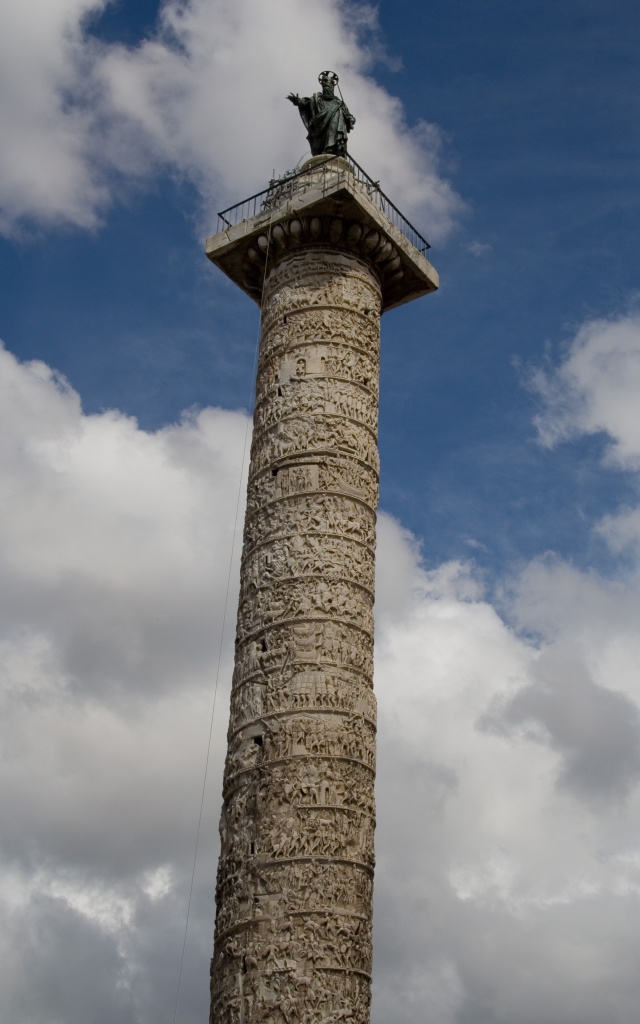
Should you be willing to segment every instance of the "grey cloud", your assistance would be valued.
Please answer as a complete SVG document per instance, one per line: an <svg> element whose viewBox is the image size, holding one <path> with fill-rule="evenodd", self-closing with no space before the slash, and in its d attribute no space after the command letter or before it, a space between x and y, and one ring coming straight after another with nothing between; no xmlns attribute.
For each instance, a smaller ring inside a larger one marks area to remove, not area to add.
<svg viewBox="0 0 640 1024"><path fill-rule="evenodd" d="M116 939L86 917L74 910L62 899L35 894L23 909L6 916L2 924L10 936L1 963L3 1019L14 1024L33 1024L44 1021L51 1024L138 1024L128 996L129 969L126 959L118 949Z"/></svg>
<svg viewBox="0 0 640 1024"><path fill-rule="evenodd" d="M188 686L207 680L220 637L215 625L222 620L233 531L238 490L244 487L239 471L248 425L244 415L211 409L148 436L133 422L114 412L84 418L77 395L39 363L20 367L9 353L0 350L2 371L0 423L5 441L0 457L5 484L21 501L2 503L0 528L7 539L0 554L0 605L5 641L47 647L50 637L49 666L79 698L135 705L148 691L160 696L171 692L179 677ZM237 570L228 598L232 608L237 595ZM213 520L203 513L208 504L216 510Z"/></svg>
<svg viewBox="0 0 640 1024"><path fill-rule="evenodd" d="M393 1020L399 1024L413 1024L424 1019L442 1024L600 1024L604 1021L619 1020L632 1024L636 1011L633 1001L640 997L640 985L632 965L634 949L640 937L635 900L604 893L517 913L500 904L458 900L447 882L447 855L433 859L427 851L434 825L424 824L424 855L421 871L408 869L399 840L394 843L394 869L391 877L378 876L374 931L375 947L373 1024ZM388 847L392 836L386 832L377 845ZM557 835L549 840L563 842Z"/></svg>
<svg viewBox="0 0 640 1024"><path fill-rule="evenodd" d="M562 758L557 784L585 800L617 801L626 797L640 779L640 716L637 706L623 694L596 684L580 664L565 662L547 664L544 676L519 690L516 695L481 720L482 727L513 735L518 732L532 740L549 744Z"/></svg>

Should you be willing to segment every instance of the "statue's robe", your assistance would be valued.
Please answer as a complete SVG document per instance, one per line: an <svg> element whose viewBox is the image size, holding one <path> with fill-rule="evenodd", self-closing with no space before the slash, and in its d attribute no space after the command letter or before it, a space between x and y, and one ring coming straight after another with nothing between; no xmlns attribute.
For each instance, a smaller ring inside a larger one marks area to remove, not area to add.
<svg viewBox="0 0 640 1024"><path fill-rule="evenodd" d="M300 98L299 111L308 133L307 137L309 142L312 155L320 155L324 153L335 153L342 156L346 151L347 135L355 123L355 119L349 112L343 101L339 97L325 98L321 92L308 97Z"/></svg>

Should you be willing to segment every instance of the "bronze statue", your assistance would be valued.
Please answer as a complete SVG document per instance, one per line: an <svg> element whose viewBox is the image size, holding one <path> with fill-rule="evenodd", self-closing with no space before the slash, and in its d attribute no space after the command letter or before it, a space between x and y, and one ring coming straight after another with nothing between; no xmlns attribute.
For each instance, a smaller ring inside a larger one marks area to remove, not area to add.
<svg viewBox="0 0 640 1024"><path fill-rule="evenodd" d="M323 91L315 93L310 97L300 97L296 94L290 93L287 98L299 109L300 115L308 132L307 136L310 146L312 155L331 154L346 156L347 136L355 124L355 118L348 110L342 98L335 95L335 89L338 84L338 75L331 71L322 71L318 78Z"/></svg>

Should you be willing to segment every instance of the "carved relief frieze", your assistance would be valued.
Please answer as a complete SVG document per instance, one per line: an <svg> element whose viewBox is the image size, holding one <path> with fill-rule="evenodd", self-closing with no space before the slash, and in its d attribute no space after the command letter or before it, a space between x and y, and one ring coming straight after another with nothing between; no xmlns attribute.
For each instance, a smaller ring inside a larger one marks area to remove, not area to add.
<svg viewBox="0 0 640 1024"><path fill-rule="evenodd" d="M332 715L328 711L313 715L295 714L277 718L266 715L264 719L267 729L264 741L263 765L267 765L269 761L303 755L341 756L361 761L374 768L375 760L375 727L361 715Z"/></svg>
<svg viewBox="0 0 640 1024"><path fill-rule="evenodd" d="M368 1024L370 993L376 706L372 685L375 512L378 497L377 406L379 354L380 277L364 257L365 251L292 248L283 250L266 280L242 562L235 659L220 830L221 850L216 889L216 937L212 971L212 1022L220 1024Z"/></svg>
<svg viewBox="0 0 640 1024"><path fill-rule="evenodd" d="M322 490L339 492L361 498L374 509L377 508L378 496L378 478L377 471L354 460L350 460L342 458L327 458L322 460L319 467L319 485Z"/></svg>
<svg viewBox="0 0 640 1024"><path fill-rule="evenodd" d="M351 579L372 590L374 585L374 556L370 548L355 540L336 535L301 534L297 531L254 548L243 560L242 584L241 595L243 599L253 588L270 585L278 581L289 580L311 575L322 576L326 579L334 578Z"/></svg>
<svg viewBox="0 0 640 1024"><path fill-rule="evenodd" d="M260 435L282 420L297 415L340 416L362 423L375 435L377 430L377 399L357 385L348 382L325 379L308 379L280 384L268 391L257 404L254 416L254 433Z"/></svg>
<svg viewBox="0 0 640 1024"><path fill-rule="evenodd" d="M230 925L249 921L258 916L301 914L307 911L334 911L338 909L357 914L365 914L369 911L372 899L373 881L370 868L358 863L323 861L318 858L284 860L260 865L251 885L245 885L245 874L236 870L223 874L219 881L219 901L222 907L216 923L218 932L227 931ZM234 914L229 912L228 907L233 907Z"/></svg>
<svg viewBox="0 0 640 1024"><path fill-rule="evenodd" d="M264 544L283 536L287 536L295 532L304 535L335 535L354 539L373 550L375 546L375 514L363 502L343 497L318 493L319 479L319 466L285 467L279 469L276 481L276 501L247 517L244 539L245 551L251 551L260 543ZM298 474L312 469L316 469L315 494L306 494L298 489L300 484Z"/></svg>
<svg viewBox="0 0 640 1024"><path fill-rule="evenodd" d="M278 903L290 913L298 913L307 910L319 911L342 909L358 914L366 912L371 905L373 890L373 880L370 871L360 865L335 864L311 859L300 861L292 861L260 868L269 889L277 894Z"/></svg>
<svg viewBox="0 0 640 1024"><path fill-rule="evenodd" d="M267 432L253 434L252 438L250 480L257 473L269 466L282 460L315 452L343 454L367 463L377 473L379 469L379 459L375 435L366 426L341 417L325 415L300 414L281 420Z"/></svg>
<svg viewBox="0 0 640 1024"><path fill-rule="evenodd" d="M259 360L259 378L272 360L291 358L298 347L319 345L330 347L334 355L339 353L341 360L347 361L353 356L361 355L371 361L368 365L379 366L379 323L375 315L369 313L320 308L297 309L284 316L263 318L263 329ZM378 383L377 379L374 386L377 391ZM263 385L259 379L258 387Z"/></svg>
<svg viewBox="0 0 640 1024"><path fill-rule="evenodd" d="M256 845L256 852L259 862L269 862L281 859L312 857L327 859L345 859L373 866L373 840L374 822L370 815L350 808L329 806L316 800L316 789L324 780L321 772L315 773L310 763L301 777L302 799L309 802L296 801L295 809L287 815L277 814L264 818L261 824L260 835Z"/></svg>
<svg viewBox="0 0 640 1024"><path fill-rule="evenodd" d="M362 715L374 723L376 719L376 704L369 675L365 672L366 662L370 656L363 643L361 647L361 664L338 667L317 661L311 661L308 655L301 654L305 661L285 660L280 668L274 666L268 671L251 671L249 667L238 668L234 676L231 700L236 728L266 715L281 714L293 711L336 709L341 712ZM346 653L356 661L354 650Z"/></svg>
<svg viewBox="0 0 640 1024"><path fill-rule="evenodd" d="M277 468L274 472L271 467L267 467L261 474L253 474L252 479L247 491L246 518L248 519L257 512L272 502L276 497L276 482Z"/></svg>
<svg viewBox="0 0 640 1024"><path fill-rule="evenodd" d="M373 820L373 783L375 774L372 766L357 759L317 757L297 757L270 765L268 770L260 770L256 793L257 805L265 814L271 809L276 816L281 815L283 807L289 815L304 807L329 805L366 814ZM235 790L237 780L230 774L228 780L229 791Z"/></svg>
<svg viewBox="0 0 640 1024"><path fill-rule="evenodd" d="M258 958L238 940L226 948L223 977L218 976L222 963L212 960L212 1019L218 1024L245 1024L248 1020L267 1024L310 1024L314 1022L365 1024L369 1020L370 997L370 982L365 972L324 969L302 959L278 960L272 955L273 945L268 946L266 955ZM303 949L294 947L290 952L300 954Z"/></svg>
<svg viewBox="0 0 640 1024"><path fill-rule="evenodd" d="M371 354L376 361L379 357L379 320L369 307L365 298L359 309L332 308L316 304L305 306L300 302L285 311L268 308L263 310L260 358L265 359L275 352L285 349L292 343L322 342L339 344L341 348L354 348Z"/></svg>
<svg viewBox="0 0 640 1024"><path fill-rule="evenodd" d="M312 462L302 463L298 462L278 467L275 474L275 498L279 499L290 495L294 496L309 491L317 491L320 486L320 466L318 462ZM294 506L289 512L292 520L297 516L297 510Z"/></svg>
<svg viewBox="0 0 640 1024"><path fill-rule="evenodd" d="M229 763L265 767L271 761L303 756L335 756L360 761L374 768L375 756L375 720L365 717L364 713L343 713L341 708L316 708L307 710L315 713L299 713L292 709L278 713L265 711L261 716L248 720L242 720L230 726L228 755ZM250 741L262 748L257 756L246 754Z"/></svg>
<svg viewBox="0 0 640 1024"><path fill-rule="evenodd" d="M326 704L338 697L328 696L329 689L335 688L336 694L343 690L347 691L366 680L367 689L371 688L373 637L359 625L355 626L331 620L305 619L285 626L272 625L264 628L258 637L238 643L233 680L234 688L248 680L255 680L269 695L279 687L289 687L292 700L300 703L304 676L306 680L305 689L309 696L306 703L319 701ZM355 673L353 680L342 672L337 675L335 681L325 672L328 665ZM320 690L311 670L317 667L322 677L324 687Z"/></svg>
<svg viewBox="0 0 640 1024"><path fill-rule="evenodd" d="M350 675L346 670L332 671L317 665L301 668L285 665L283 671L259 675L254 674L243 680L238 672L231 697L231 706L234 724L239 728L266 715L284 713L294 710L321 710L327 708L362 715L373 723L376 719L375 697L366 677L359 673Z"/></svg>
<svg viewBox="0 0 640 1024"><path fill-rule="evenodd" d="M371 942L370 927L366 917L354 914L327 911L309 913L303 917L297 914L290 915L284 928L282 922L273 916L261 915L246 923L243 929L230 934L220 930L219 953L217 959L224 961L242 947L244 957L250 957L247 967L261 964L274 970L298 970L298 963L305 963L316 969L329 970L333 969L354 970L369 974L371 967Z"/></svg>
<svg viewBox="0 0 640 1024"><path fill-rule="evenodd" d="M304 618L329 618L355 624L373 634L373 592L359 583L350 582L338 577L329 581L320 577L310 577L303 582L299 580L275 582L271 587L251 588L247 596L241 599L238 612L237 635L239 642L244 641L269 625Z"/></svg>
<svg viewBox="0 0 640 1024"><path fill-rule="evenodd" d="M355 498L366 504L375 511L378 498L378 474L372 467L364 465L356 459L336 453L331 455L300 456L290 461L280 460L277 466L267 466L262 472L253 474L249 485L247 499L247 521L262 509L280 498L319 490Z"/></svg>
<svg viewBox="0 0 640 1024"><path fill-rule="evenodd" d="M281 260L268 277L263 298L263 316L265 323L292 314L297 310L318 307L335 307L344 312L355 311L368 316L379 317L381 306L381 291L379 282L365 262L350 255L322 250L298 252Z"/></svg>
<svg viewBox="0 0 640 1024"><path fill-rule="evenodd" d="M291 335L281 347L264 360L261 370L256 398L256 405L264 400L267 395L278 388L301 382L327 380L348 382L377 397L378 390L379 367L372 355L357 348L320 341L300 341L292 326ZM353 325L354 341L361 343L362 339L358 323ZM373 348L373 343L367 339L369 349Z"/></svg>

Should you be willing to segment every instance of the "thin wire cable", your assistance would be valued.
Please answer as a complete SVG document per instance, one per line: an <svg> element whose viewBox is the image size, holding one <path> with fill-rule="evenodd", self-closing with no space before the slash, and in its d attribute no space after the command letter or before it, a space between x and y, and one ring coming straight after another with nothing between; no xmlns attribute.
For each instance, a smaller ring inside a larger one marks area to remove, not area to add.
<svg viewBox="0 0 640 1024"><path fill-rule="evenodd" d="M220 672L223 645L227 616L231 576L236 543L238 521L247 451L247 444L250 426L250 419L248 416L245 432L240 476L237 495L233 536L230 555L216 673L202 788L192 870L180 964L173 1023L176 1024L177 1020L188 929L193 892L206 789L206 785L210 758L213 727ZM269 223L260 308L259 322L254 354L250 400L253 393L253 382L256 378L258 354L262 323L262 298L266 281L273 215L272 211Z"/></svg>

